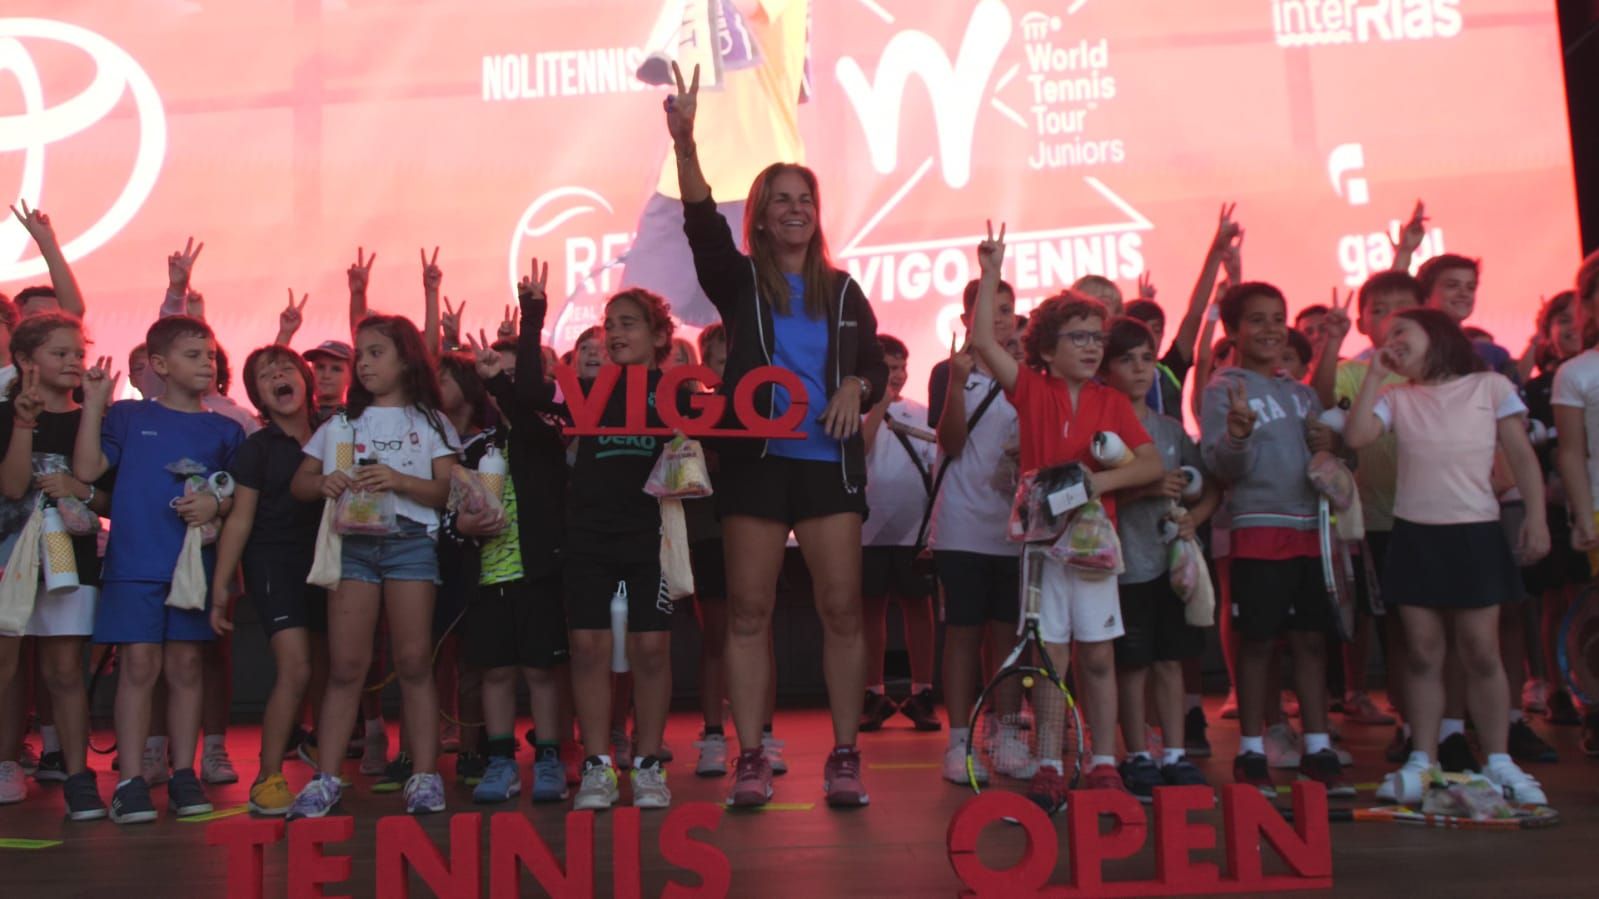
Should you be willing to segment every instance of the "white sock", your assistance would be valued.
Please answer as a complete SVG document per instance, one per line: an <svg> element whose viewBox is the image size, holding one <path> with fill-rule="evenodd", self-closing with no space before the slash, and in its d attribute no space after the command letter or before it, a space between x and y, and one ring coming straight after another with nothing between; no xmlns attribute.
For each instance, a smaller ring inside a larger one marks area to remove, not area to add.
<svg viewBox="0 0 1599 899"><path fill-rule="evenodd" d="M1431 767L1432 761L1430 755L1426 752L1418 750L1413 750L1405 763L1405 767L1420 768L1425 769Z"/></svg>
<svg viewBox="0 0 1599 899"><path fill-rule="evenodd" d="M1241 736L1240 741L1240 753L1252 752L1257 753L1264 754L1264 737L1258 736Z"/></svg>
<svg viewBox="0 0 1599 899"><path fill-rule="evenodd" d="M386 736L385 725L383 718L367 718L365 724L365 736L370 738Z"/></svg>
<svg viewBox="0 0 1599 899"><path fill-rule="evenodd" d="M1132 752L1129 758L1135 759L1139 758L1152 761L1152 757L1150 753L1145 751Z"/></svg>
<svg viewBox="0 0 1599 899"><path fill-rule="evenodd" d="M1512 757L1508 754L1504 753L1490 753L1487 757L1486 766L1492 768L1515 767Z"/></svg>
<svg viewBox="0 0 1599 899"><path fill-rule="evenodd" d="M1464 735L1464 720L1460 718L1443 718L1441 721L1439 736L1440 741L1447 739L1452 735Z"/></svg>
<svg viewBox="0 0 1599 899"><path fill-rule="evenodd" d="M867 692L880 696L884 695L885 689L883 684L872 685L867 687Z"/></svg>
<svg viewBox="0 0 1599 899"><path fill-rule="evenodd" d="M1052 768L1059 773L1063 773L1064 770L1063 761L1059 759L1046 759L1040 759L1040 767L1048 767Z"/></svg>
<svg viewBox="0 0 1599 899"><path fill-rule="evenodd" d="M930 683L913 682L912 687L912 693L913 695L932 690L932 684Z"/></svg>
<svg viewBox="0 0 1599 899"><path fill-rule="evenodd" d="M612 759L610 755L606 754L601 754L596 757L600 764L606 767L612 766Z"/></svg>
<svg viewBox="0 0 1599 899"><path fill-rule="evenodd" d="M970 728L964 727L951 727L949 730L949 746L954 747L959 746L963 748L970 733Z"/></svg>
<svg viewBox="0 0 1599 899"><path fill-rule="evenodd" d="M1184 709L1185 713L1196 708L1200 708L1202 704L1202 699L1201 694L1195 693L1188 693L1184 695Z"/></svg>
<svg viewBox="0 0 1599 899"><path fill-rule="evenodd" d="M225 742L225 735L208 735L203 738L203 746L205 751L209 752L215 748L218 749L224 748Z"/></svg>
<svg viewBox="0 0 1599 899"><path fill-rule="evenodd" d="M1093 755L1091 758L1090 767L1096 767L1102 765L1107 765L1113 767L1117 764L1114 755Z"/></svg>
<svg viewBox="0 0 1599 899"><path fill-rule="evenodd" d="M1305 752L1308 754L1312 754L1321 750L1330 748L1330 741L1328 733L1308 733L1304 734Z"/></svg>
<svg viewBox="0 0 1599 899"><path fill-rule="evenodd" d="M131 779L126 779L118 781L116 785L115 789L120 789L127 785L127 784L131 783Z"/></svg>
<svg viewBox="0 0 1599 899"><path fill-rule="evenodd" d="M41 725L40 730L43 746L42 753L47 754L61 751L58 733L56 727L52 725Z"/></svg>
<svg viewBox="0 0 1599 899"><path fill-rule="evenodd" d="M1522 709L1513 708L1509 710L1509 722L1512 724L1520 722L1524 720L1524 714Z"/></svg>
<svg viewBox="0 0 1599 899"><path fill-rule="evenodd" d="M1185 759L1185 749L1181 747L1167 748L1163 751L1162 766L1172 765L1180 762Z"/></svg>

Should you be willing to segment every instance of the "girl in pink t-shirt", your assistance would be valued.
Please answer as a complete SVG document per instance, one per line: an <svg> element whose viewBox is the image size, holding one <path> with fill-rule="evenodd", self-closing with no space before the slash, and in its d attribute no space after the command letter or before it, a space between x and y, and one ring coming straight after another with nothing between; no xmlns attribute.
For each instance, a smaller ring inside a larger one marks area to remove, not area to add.
<svg viewBox="0 0 1599 899"><path fill-rule="evenodd" d="M1509 692L1498 645L1499 605L1519 595L1519 569L1499 523L1499 508L1489 479L1496 451L1503 451L1529 508L1542 508L1545 488L1524 424L1526 409L1509 380L1485 370L1459 326L1438 310L1416 309L1395 314L1383 349L1374 356L1345 428L1345 441L1355 450L1374 442L1386 429L1396 436L1399 465L1393 529L1382 583L1385 600L1399 607L1409 649L1405 696L1416 749L1398 773L1389 776L1377 793L1380 798L1406 803L1420 800L1424 776L1434 763L1444 702L1443 668L1447 645L1461 660L1468 677L1467 701L1489 760L1483 774L1515 802L1545 804L1546 796L1536 780L1518 768L1507 753ZM1531 514L1524 520L1517 547L1521 565L1530 563L1548 553L1550 540L1545 518ZM1390 371L1409 380L1383 390L1382 383Z"/></svg>

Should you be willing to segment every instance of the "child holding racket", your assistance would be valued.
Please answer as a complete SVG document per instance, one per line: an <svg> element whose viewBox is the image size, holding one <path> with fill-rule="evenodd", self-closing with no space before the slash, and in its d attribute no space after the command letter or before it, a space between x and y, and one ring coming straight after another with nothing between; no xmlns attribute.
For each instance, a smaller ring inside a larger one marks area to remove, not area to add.
<svg viewBox="0 0 1599 899"><path fill-rule="evenodd" d="M982 274L972 321L972 346L1018 412L1020 435L1020 469L1025 472L1072 462L1093 466L1091 447L1095 433L1106 430L1117 434L1134 454L1134 461L1115 469L1091 472L1088 477L1089 496L1101 499L1108 516L1115 521L1115 491L1140 487L1159 479L1162 469L1159 454L1124 394L1095 381L1104 355L1106 311L1102 302L1069 290L1043 301L1031 314L1023 337L1026 365L1019 364L996 338L993 319L1004 253L1004 225L996 238L989 223L989 238L978 245L978 256ZM1124 789L1115 760L1117 701L1112 641L1124 633L1116 581L1110 578L1090 579L1065 564L1045 558L1040 608L1042 637L1057 671L1067 670L1073 640L1076 644L1078 685L1093 737L1092 758L1084 779L1085 788ZM1061 760L1045 754L1029 788L1029 798L1051 812L1062 806L1066 787Z"/></svg>
<svg viewBox="0 0 1599 899"><path fill-rule="evenodd" d="M1488 758L1483 774L1515 802L1542 805L1547 801L1539 782L1516 766L1507 750L1509 691L1498 648L1499 605L1519 595L1519 568L1499 524L1499 506L1489 479L1496 449L1502 450L1529 507L1542 508L1545 490L1524 421L1526 408L1508 378L1485 370L1469 340L1447 313L1436 309L1410 309L1394 316L1382 351L1373 357L1344 432L1349 445L1361 449L1390 431L1397 439L1398 467L1395 518L1383 580L1385 600L1399 607L1408 642L1406 701L1415 747L1405 765L1382 784L1378 797L1407 804L1419 800L1425 775L1434 762L1444 704L1444 660L1446 648L1458 653L1468 678L1467 701ZM1549 535L1544 516L1532 515L1522 522L1517 549L1524 565L1548 553ZM1409 382L1381 388L1390 370Z"/></svg>

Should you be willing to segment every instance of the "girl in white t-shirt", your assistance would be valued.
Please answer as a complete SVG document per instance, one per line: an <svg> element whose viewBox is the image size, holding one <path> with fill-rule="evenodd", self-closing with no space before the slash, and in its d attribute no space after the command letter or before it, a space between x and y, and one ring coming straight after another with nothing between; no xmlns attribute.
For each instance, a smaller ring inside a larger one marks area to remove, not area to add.
<svg viewBox="0 0 1599 899"><path fill-rule="evenodd" d="M1498 644L1499 605L1519 595L1519 569L1499 523L1499 506L1489 479L1496 450L1502 450L1530 509L1544 506L1544 484L1524 423L1526 408L1506 377L1485 371L1460 327L1439 310L1415 309L1395 314L1383 349L1374 356L1349 417L1344 436L1351 449L1365 447L1388 430L1397 438L1398 468L1395 519L1383 579L1384 600L1399 607L1409 647L1405 700L1416 747L1400 771L1386 778L1378 798L1407 803L1420 800L1425 774L1433 767L1444 703L1443 669L1447 640L1468 674L1467 701L1488 759L1483 774L1515 802L1544 804L1547 798L1538 782L1515 765L1507 751L1509 693ZM1530 515L1523 522L1517 548L1521 565L1536 561L1549 551L1549 534L1544 516ZM1409 379L1384 390L1382 384L1390 371Z"/></svg>
<svg viewBox="0 0 1599 899"><path fill-rule="evenodd" d="M323 458L335 452L332 422L323 425L305 447L306 458L292 481L291 491L299 500L337 499L349 489L392 493L397 520L387 535L347 535L342 538L342 579L329 604L330 674L318 729L321 770L300 792L289 812L289 818L326 816L340 798L338 770L355 723L381 603L387 611L393 660L401 685L405 729L415 772L403 788L409 814L443 811L443 783L436 771L438 710L432 672L432 624L438 568L434 539L439 525L438 510L445 505L459 440L451 424L437 411L442 403L433 364L414 325L404 317L372 315L356 331L355 379L350 386L346 417L354 433L355 471L323 475Z"/></svg>

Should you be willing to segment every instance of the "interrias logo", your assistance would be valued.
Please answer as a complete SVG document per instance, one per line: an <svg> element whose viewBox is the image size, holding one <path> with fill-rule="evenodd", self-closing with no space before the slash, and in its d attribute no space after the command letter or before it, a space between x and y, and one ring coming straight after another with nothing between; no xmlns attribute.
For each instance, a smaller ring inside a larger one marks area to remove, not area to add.
<svg viewBox="0 0 1599 899"><path fill-rule="evenodd" d="M83 132L107 118L126 92L133 98L138 122L138 145L127 182L103 216L82 233L64 242L63 251L69 260L81 259L107 243L131 221L155 186L164 158L168 138L164 110L154 83L130 54L103 36L82 27L54 20L27 18L0 18L0 77L8 73L17 81L21 113L0 115L0 154L22 153L20 185L15 196L33 206L49 208L53 198L45 192L46 153L49 146ZM70 46L88 56L95 64L94 79L80 94L46 108L41 75L28 48L38 42L54 42ZM48 271L43 258L20 259L30 243L26 230L11 216L0 222L0 282L30 278Z"/></svg>

